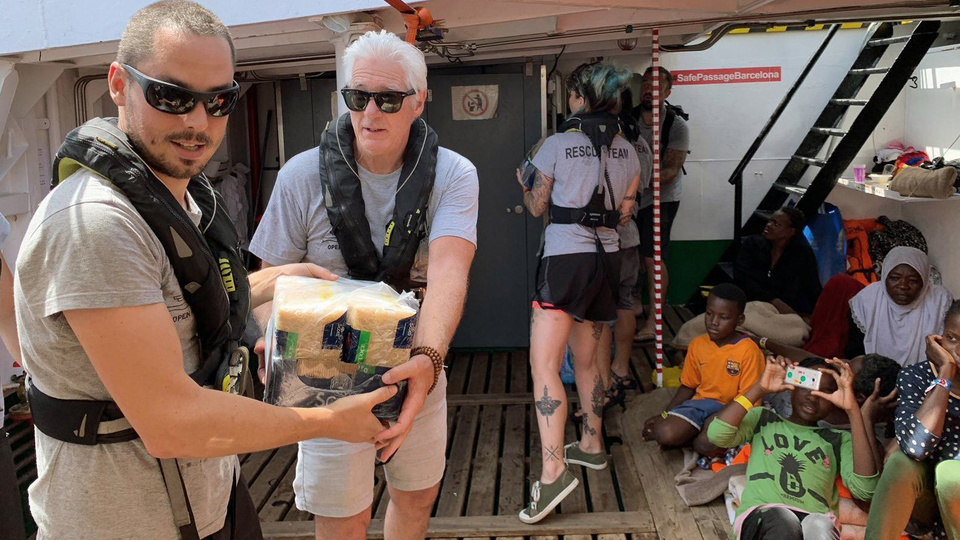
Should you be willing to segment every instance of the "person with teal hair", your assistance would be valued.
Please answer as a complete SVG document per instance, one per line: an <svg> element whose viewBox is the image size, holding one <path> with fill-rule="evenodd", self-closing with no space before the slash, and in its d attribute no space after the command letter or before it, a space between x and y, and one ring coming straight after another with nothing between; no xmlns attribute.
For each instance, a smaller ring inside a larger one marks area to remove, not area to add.
<svg viewBox="0 0 960 540"><path fill-rule="evenodd" d="M617 287L621 264L617 226L631 219L640 180L639 162L634 146L619 133L619 97L631 74L607 64L592 64L578 67L567 80L572 116L558 128L558 132L544 141L531 162L536 171L532 182L524 187L525 205L535 218L549 212L550 222L545 230L543 249L538 266L531 335L530 357L534 387L534 402L541 441L542 474L532 487L530 503L518 516L524 523L536 523L548 515L579 483L566 465L579 465L598 470L607 468L606 451L601 437L604 385L597 364L597 351L603 325L617 321ZM584 404L581 440L564 445L564 426L567 416L567 402L559 374L564 348L569 341L573 354L580 402Z"/></svg>

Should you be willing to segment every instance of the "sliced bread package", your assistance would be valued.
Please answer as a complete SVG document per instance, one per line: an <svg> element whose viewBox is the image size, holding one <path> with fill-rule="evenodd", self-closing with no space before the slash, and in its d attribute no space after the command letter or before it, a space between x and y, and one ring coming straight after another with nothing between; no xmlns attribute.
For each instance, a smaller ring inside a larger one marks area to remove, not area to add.
<svg viewBox="0 0 960 540"><path fill-rule="evenodd" d="M301 407L324 406L344 396L372 391L383 385L381 378L384 373L408 360L418 317L419 302L409 293L399 294L386 284L350 280L326 281L312 278L283 276L277 282L272 315L266 333L267 376L264 400L275 405ZM374 408L374 414L380 418L390 420L398 416L406 392L405 382L401 382L396 396Z"/></svg>

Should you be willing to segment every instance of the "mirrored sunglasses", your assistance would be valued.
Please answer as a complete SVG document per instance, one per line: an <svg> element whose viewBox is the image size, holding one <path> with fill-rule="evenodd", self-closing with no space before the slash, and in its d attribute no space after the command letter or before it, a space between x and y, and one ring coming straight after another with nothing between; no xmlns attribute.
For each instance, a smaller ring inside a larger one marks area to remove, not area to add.
<svg viewBox="0 0 960 540"><path fill-rule="evenodd" d="M372 98L380 110L385 113L390 114L399 112L406 97L416 94L416 91L412 89L405 92L397 91L369 92L356 89L342 88L341 93L348 109L355 112L361 112L365 110L370 99Z"/></svg>
<svg viewBox="0 0 960 540"><path fill-rule="evenodd" d="M235 108L240 96L240 86L235 80L230 88L211 92L199 92L187 89L174 84L154 79L144 74L127 64L120 64L123 68L142 89L145 99L149 105L162 112L179 115L189 113L196 107L198 103L202 103L208 114L214 117L221 117L229 115Z"/></svg>

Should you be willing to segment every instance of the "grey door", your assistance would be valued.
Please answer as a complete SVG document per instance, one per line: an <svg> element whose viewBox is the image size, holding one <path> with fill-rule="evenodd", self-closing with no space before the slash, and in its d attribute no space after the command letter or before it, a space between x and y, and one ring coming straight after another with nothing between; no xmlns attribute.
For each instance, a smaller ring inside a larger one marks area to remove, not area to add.
<svg viewBox="0 0 960 540"><path fill-rule="evenodd" d="M542 227L540 219L531 219L523 207L522 194L516 180L515 171L526 151L540 136L540 70L535 68L533 77L525 75L522 65L479 68L432 72L428 82L432 96L424 114L429 124L437 131L441 145L465 156L477 167L480 185L478 229L478 248L471 273L467 305L452 346L468 348L504 348L528 346L533 273L536 265L536 252ZM482 120L453 120L452 87L496 84L499 88L499 102L495 118Z"/></svg>
<svg viewBox="0 0 960 540"><path fill-rule="evenodd" d="M284 154L286 159L319 145L321 134L332 117L331 110L331 94L335 91L336 81L331 78L295 80L285 80L280 83L283 133L284 137Z"/></svg>

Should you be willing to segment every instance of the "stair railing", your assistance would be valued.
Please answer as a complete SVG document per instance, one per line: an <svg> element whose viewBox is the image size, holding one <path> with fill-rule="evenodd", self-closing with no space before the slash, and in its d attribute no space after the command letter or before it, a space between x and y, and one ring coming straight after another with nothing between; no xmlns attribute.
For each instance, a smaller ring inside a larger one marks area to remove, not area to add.
<svg viewBox="0 0 960 540"><path fill-rule="evenodd" d="M728 182L733 185L735 190L734 213L734 254L738 250L742 239L743 211L743 172L756 153L810 72L828 46L834 36L840 28L839 24L834 24L818 48L808 62L793 85L781 101L744 156L738 164Z"/></svg>

